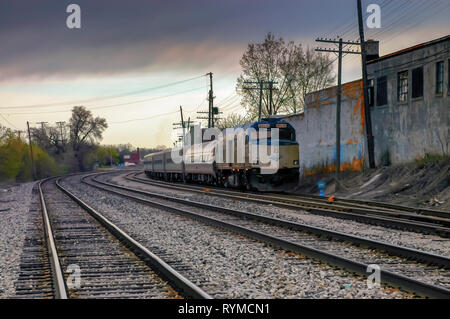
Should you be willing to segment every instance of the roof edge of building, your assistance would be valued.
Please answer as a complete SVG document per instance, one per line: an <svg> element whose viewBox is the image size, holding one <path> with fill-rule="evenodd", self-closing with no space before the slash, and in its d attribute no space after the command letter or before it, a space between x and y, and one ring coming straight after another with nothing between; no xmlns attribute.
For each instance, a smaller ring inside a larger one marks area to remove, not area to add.
<svg viewBox="0 0 450 319"><path fill-rule="evenodd" d="M400 50L384 55L380 57L367 62L367 64L370 64L383 60L393 57L401 55L415 50L442 42L449 40L450 40L450 35L449 35L442 37L415 45L404 49Z"/></svg>
<svg viewBox="0 0 450 319"><path fill-rule="evenodd" d="M307 96L319 93L320 92L327 90L330 90L334 88L337 88L337 85L333 85L335 86L332 86L318 90L308 93L305 95ZM357 82L361 82L362 81L362 77L361 79L359 79L347 82L341 84L342 86L342 87L350 85Z"/></svg>

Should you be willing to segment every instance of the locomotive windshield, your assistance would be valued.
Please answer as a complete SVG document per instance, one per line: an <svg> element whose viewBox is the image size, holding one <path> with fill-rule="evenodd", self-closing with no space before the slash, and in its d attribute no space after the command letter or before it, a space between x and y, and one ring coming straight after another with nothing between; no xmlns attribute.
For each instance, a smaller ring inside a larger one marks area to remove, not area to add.
<svg viewBox="0 0 450 319"><path fill-rule="evenodd" d="M287 127L289 128L279 128L279 140L295 141L296 139L295 135L295 131L291 128ZM259 134L259 129L258 131L258 135L260 138L264 138L267 137L267 139L271 139L271 130L269 129L261 129L266 133Z"/></svg>
<svg viewBox="0 0 450 319"><path fill-rule="evenodd" d="M280 140L284 140L295 141L295 134L293 130L289 128L285 128L287 129L279 129L279 138Z"/></svg>

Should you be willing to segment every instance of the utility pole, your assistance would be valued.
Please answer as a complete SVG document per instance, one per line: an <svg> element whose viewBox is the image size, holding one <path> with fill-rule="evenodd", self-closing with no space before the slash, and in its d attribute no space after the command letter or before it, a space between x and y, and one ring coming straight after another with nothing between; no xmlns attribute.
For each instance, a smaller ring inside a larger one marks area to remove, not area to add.
<svg viewBox="0 0 450 319"><path fill-rule="evenodd" d="M262 99L263 91L264 81L261 80L260 82L259 95L259 102L258 117L258 121L260 121L262 116Z"/></svg>
<svg viewBox="0 0 450 319"><path fill-rule="evenodd" d="M43 122L37 122L37 124L41 124L42 133L45 134L45 130L44 125L48 123L49 122L45 122L41 121Z"/></svg>
<svg viewBox="0 0 450 319"><path fill-rule="evenodd" d="M274 95L272 95L273 89L273 81L269 81L269 106L270 104L269 113L269 118L273 113L273 100L272 96Z"/></svg>
<svg viewBox="0 0 450 319"><path fill-rule="evenodd" d="M293 110L294 112L292 113L296 114L297 112L296 102L294 92L292 88L292 84L291 84L293 79L291 78L293 77L290 77L288 83L289 89L291 90L292 96L293 106Z"/></svg>
<svg viewBox="0 0 450 319"><path fill-rule="evenodd" d="M56 125L57 123L60 129L60 133L61 143L64 144L63 133L63 125L66 123L63 121L59 121L61 122L56 122Z"/></svg>
<svg viewBox="0 0 450 319"><path fill-rule="evenodd" d="M209 103L208 110L207 112L203 111L198 112L196 113L203 114L208 114L208 118L202 117L197 117L197 119L207 119L208 121L208 128L213 127L215 126L215 122L218 118L215 119L214 116L220 114L220 113L217 107L214 107L213 101L215 97L214 98L213 91L213 74L214 73L210 72L205 75L209 76L210 82L210 88L208 94L208 99Z"/></svg>
<svg viewBox="0 0 450 319"><path fill-rule="evenodd" d="M35 168L34 163L33 153L32 146L30 130L29 123L27 120L27 127L29 143L30 150L30 154L32 169L32 174L33 180L36 180Z"/></svg>
<svg viewBox="0 0 450 319"><path fill-rule="evenodd" d="M182 137L183 144L184 146L185 130L185 123L183 117L182 105L181 107L180 105L180 112L181 120L182 128L182 132L183 136Z"/></svg>
<svg viewBox="0 0 450 319"><path fill-rule="evenodd" d="M13 131L16 133L19 139L21 139L21 133L25 132L26 131L18 130Z"/></svg>
<svg viewBox="0 0 450 319"><path fill-rule="evenodd" d="M187 127L188 131L190 131L191 125L190 117L188 118Z"/></svg>
<svg viewBox="0 0 450 319"><path fill-rule="evenodd" d="M341 138L340 137L341 130L340 126L341 120L341 94L342 90L341 86L342 76L342 37L339 40L339 47L338 70L338 78L337 97L336 120L336 180L339 181L340 179L340 142ZM338 187L338 184L335 185Z"/></svg>
<svg viewBox="0 0 450 319"><path fill-rule="evenodd" d="M184 146L185 130L186 127L185 122L183 117L183 113L182 106L180 106L180 113L181 121L177 123L173 123L173 129L182 129L182 135L179 141L182 141Z"/></svg>
<svg viewBox="0 0 450 319"><path fill-rule="evenodd" d="M210 72L206 75L209 75L210 81L209 100L209 107L208 124L208 128L210 127L214 127L214 121L213 102L213 81L212 77L213 73L211 72Z"/></svg>
<svg viewBox="0 0 450 319"><path fill-rule="evenodd" d="M342 78L342 59L343 53L350 54L361 54L357 51L343 51L343 44L350 45L359 45L359 43L350 41L343 41L341 37L339 40L331 39L321 39L316 39L316 42L320 42L338 44L338 50L332 49L328 49L316 48L316 51L321 52L329 52L338 53L338 83L337 90L336 113L336 191L339 187L340 171L341 136L341 102L342 90L341 86Z"/></svg>
<svg viewBox="0 0 450 319"><path fill-rule="evenodd" d="M269 81L260 80L259 82L245 81L244 84L259 84L259 87L243 87L244 90L254 90L258 89L259 91L259 96L258 117L258 121L260 121L262 116L262 101L263 91L265 90L269 90L269 107L268 109L269 113L269 117L273 112L272 107L273 103L272 98L272 94L273 90L277 90L279 89L273 87L274 84L278 83L271 80ZM264 84L268 84L268 88L264 87Z"/></svg>
<svg viewBox="0 0 450 319"><path fill-rule="evenodd" d="M365 113L367 142L368 150L369 164L370 168L375 168L374 151L374 138L372 132L371 114L370 109L368 98L367 85L367 76L366 55L364 35L364 28L363 24L362 11L361 0L357 0L358 16L358 21L360 38L360 42L362 57L362 71L364 98Z"/></svg>

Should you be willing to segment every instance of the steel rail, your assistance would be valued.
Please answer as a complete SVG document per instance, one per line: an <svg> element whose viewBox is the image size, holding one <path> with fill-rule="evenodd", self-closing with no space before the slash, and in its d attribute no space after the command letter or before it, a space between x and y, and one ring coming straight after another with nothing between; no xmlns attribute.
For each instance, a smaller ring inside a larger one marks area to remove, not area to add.
<svg viewBox="0 0 450 319"><path fill-rule="evenodd" d="M422 251L421 250L395 245L358 236L330 230L324 228L306 225L273 217L269 217L238 210L221 207L216 205L208 204L187 199L183 199L171 196L141 190L114 184L98 180L94 178L92 180L100 184L144 195L163 199L194 207L206 209L239 217L243 217L262 222L303 232L312 233L316 235L337 240L342 240L372 248L380 249L392 254L420 261L450 269L450 258L444 256ZM96 175L88 175L81 178L84 182L86 178L88 178Z"/></svg>
<svg viewBox="0 0 450 319"><path fill-rule="evenodd" d="M220 227L251 238L267 243L285 250L296 252L310 257L357 273L363 275L367 275L368 265L305 245L300 244L279 238L214 218L205 216L194 212L179 208L162 204L146 199L105 188L86 181L86 178L96 174L93 174L82 177L82 181L86 184L101 190L114 194L151 206L181 215L186 216L213 226ZM450 290L401 275L385 270L380 270L381 280L382 282L408 290L420 295L433 298L443 298L450 299Z"/></svg>
<svg viewBox="0 0 450 319"><path fill-rule="evenodd" d="M135 255L161 274L167 280L184 293L185 296L197 299L212 299L212 297L182 275L159 257L126 233L116 225L91 207L67 189L60 184L61 178L57 178L56 182L56 186L73 200L81 207L85 210L113 235L118 239L126 244L129 249L135 253Z"/></svg>
<svg viewBox="0 0 450 319"><path fill-rule="evenodd" d="M39 182L38 185L44 228L48 251L52 273L53 284L54 294L56 299L68 299L68 295L62 270L61 265L59 261L57 249L55 244L54 237L48 214L48 212L45 200L42 189L42 184L50 180L46 179Z"/></svg>
<svg viewBox="0 0 450 319"><path fill-rule="evenodd" d="M424 218L425 216L442 218L442 220L448 224L450 223L450 212L448 212L423 208L416 208L402 205L387 203L366 200L362 200L339 198L335 198L335 203L329 203L326 198L316 195L309 194L295 195L284 194L266 193L262 194L254 192L245 191L246 196L249 195L258 198L267 198L281 201L294 202L301 202L306 200L321 204L332 205L337 208L341 206L366 209L371 209L375 208L379 211L384 211L389 213L404 214L406 216ZM161 184L188 189L193 188L200 190L204 189L204 187L191 185L187 186L176 185L167 182L143 179L136 176L143 172L133 172L126 175L126 179L134 180L128 176L133 175L135 180L157 184ZM236 191L226 190L216 187L214 187L209 190L221 192L222 193L234 194L239 193ZM415 213L415 215L407 214L409 213ZM435 219L439 221L440 219Z"/></svg>
<svg viewBox="0 0 450 319"><path fill-rule="evenodd" d="M362 200L343 198L337 198L336 200L341 203L356 204L362 205L370 207L374 207L378 209L381 208L387 209L393 211L398 211L413 212L417 214L438 217L446 218L450 218L450 212L443 211L425 208L407 206L405 205L394 204L381 202L369 200ZM286 195L289 196L294 196L307 197L323 201L327 200L322 197L315 195L310 194L306 195Z"/></svg>
<svg viewBox="0 0 450 319"><path fill-rule="evenodd" d="M303 232L311 233L316 235L337 240L342 240L372 248L380 249L392 254L420 261L450 269L450 258L416 249L387 243L358 236L335 231L319 227L311 226L306 225L273 217L269 217L242 211L194 201L189 199L183 199L171 196L154 193L138 189L117 185L92 178L97 183L127 191L131 191L138 194L159 198L186 205L206 209L239 217L243 217L262 222ZM87 178L94 176L93 174L82 177L83 182Z"/></svg>
<svg viewBox="0 0 450 319"><path fill-rule="evenodd" d="M323 207L317 207L318 203L310 203L306 205L293 204L288 202L272 201L269 196L259 195L264 198L251 197L255 194L240 194L236 192L230 192L214 190L207 191L184 186L173 185L169 184L143 180L139 178L132 178L125 176L127 180L174 189L186 190L191 192L200 193L204 195L217 196L246 201L272 205L274 206L296 210L301 209L315 214L353 220L371 224L386 226L394 228L404 229L427 233L433 233L443 237L450 237L450 228L433 223L407 220L400 218L385 216L379 216L375 210L359 212L355 209L344 207L336 211L336 206L320 204L318 205ZM355 212L348 212L351 210Z"/></svg>

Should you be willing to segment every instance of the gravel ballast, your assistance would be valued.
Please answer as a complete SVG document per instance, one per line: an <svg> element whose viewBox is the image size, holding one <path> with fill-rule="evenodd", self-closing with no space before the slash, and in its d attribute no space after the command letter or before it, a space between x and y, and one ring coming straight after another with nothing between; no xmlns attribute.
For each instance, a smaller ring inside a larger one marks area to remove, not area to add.
<svg viewBox="0 0 450 319"><path fill-rule="evenodd" d="M233 233L145 205L80 184L79 177L71 177L62 182L68 187L101 213L151 250L155 250L167 256L176 256L179 260L177 269L215 298L408 298L412 295L384 286L379 289L367 289L366 277L351 274L346 271L334 268L322 263L298 255L275 249L264 244Z"/></svg>
<svg viewBox="0 0 450 319"><path fill-rule="evenodd" d="M349 220L345 220L333 217L313 214L302 210L292 210L273 206L241 201L227 199L212 195L193 193L191 192L165 188L127 180L123 179L124 173L120 174L111 174L100 176L100 179L121 185L149 191L178 198L201 202L214 205L219 205L227 208L245 211L264 216L274 217L303 224L363 237L375 240L383 241L393 244L417 249L445 256L450 256L450 240L439 236L394 229Z"/></svg>
<svg viewBox="0 0 450 319"><path fill-rule="evenodd" d="M20 269L20 260L27 227L28 216L28 212L30 208L33 187L35 182L21 184L7 189L0 189L0 298L9 298L15 295L15 291L14 284L18 277Z"/></svg>

